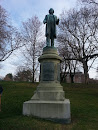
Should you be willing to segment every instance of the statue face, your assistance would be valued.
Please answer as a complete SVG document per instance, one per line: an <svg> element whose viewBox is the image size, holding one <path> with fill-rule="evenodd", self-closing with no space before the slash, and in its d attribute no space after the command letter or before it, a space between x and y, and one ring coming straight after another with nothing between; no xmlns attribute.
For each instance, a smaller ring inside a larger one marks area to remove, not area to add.
<svg viewBox="0 0 98 130"><path fill-rule="evenodd" d="M53 14L54 12L55 11L51 8L50 7L49 14Z"/></svg>

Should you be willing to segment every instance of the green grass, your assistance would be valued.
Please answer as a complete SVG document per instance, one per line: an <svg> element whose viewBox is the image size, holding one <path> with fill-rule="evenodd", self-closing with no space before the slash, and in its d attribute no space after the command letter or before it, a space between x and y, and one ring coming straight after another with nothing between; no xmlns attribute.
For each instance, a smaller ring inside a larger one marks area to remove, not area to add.
<svg viewBox="0 0 98 130"><path fill-rule="evenodd" d="M91 84L87 85L83 84L61 84L64 86L65 96L66 98L70 99L71 105L71 116L72 120L71 124L64 125L56 123L50 122L52 121L47 121L42 119L38 119L34 117L30 117L24 116L22 114L22 110L23 102L29 100L31 100L30 99L34 93L38 84L39 83L33 84L34 83L18 82L0 82L0 83L3 87L4 90L2 96L2 110L0 113L0 130L12 130L16 129L23 130L98 130L98 84Z"/></svg>

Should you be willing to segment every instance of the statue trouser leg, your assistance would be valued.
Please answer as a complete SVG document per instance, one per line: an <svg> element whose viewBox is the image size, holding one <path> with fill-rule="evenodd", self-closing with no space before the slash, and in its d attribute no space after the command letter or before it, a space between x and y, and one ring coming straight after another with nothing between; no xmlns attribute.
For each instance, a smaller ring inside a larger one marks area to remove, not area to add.
<svg viewBox="0 0 98 130"><path fill-rule="evenodd" d="M54 46L54 38L52 38L51 41L51 46Z"/></svg>
<svg viewBox="0 0 98 130"><path fill-rule="evenodd" d="M49 46L50 46L50 39L48 35L46 38L46 45Z"/></svg>

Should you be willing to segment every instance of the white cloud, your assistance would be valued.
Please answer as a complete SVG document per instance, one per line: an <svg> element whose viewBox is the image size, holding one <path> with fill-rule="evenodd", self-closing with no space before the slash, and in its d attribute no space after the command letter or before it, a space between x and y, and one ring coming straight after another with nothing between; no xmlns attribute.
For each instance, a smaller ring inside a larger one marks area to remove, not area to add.
<svg viewBox="0 0 98 130"><path fill-rule="evenodd" d="M14 52L9 58L4 61L0 63L1 67L0 72L0 76L3 76L3 78L6 74L11 73L14 75L16 72L18 66L22 66L23 64L23 59L20 51L18 50Z"/></svg>
<svg viewBox="0 0 98 130"><path fill-rule="evenodd" d="M93 64L90 70L89 69L89 74L90 78L96 78L97 74L98 75L96 71L98 66L98 57L95 62ZM92 59L89 63L90 66L92 62Z"/></svg>
<svg viewBox="0 0 98 130"><path fill-rule="evenodd" d="M14 75L16 68L16 66L14 65L9 64L11 63L6 62L5 63L1 63L3 66L4 67L0 69L0 76L1 76L5 77L6 74L11 73Z"/></svg>

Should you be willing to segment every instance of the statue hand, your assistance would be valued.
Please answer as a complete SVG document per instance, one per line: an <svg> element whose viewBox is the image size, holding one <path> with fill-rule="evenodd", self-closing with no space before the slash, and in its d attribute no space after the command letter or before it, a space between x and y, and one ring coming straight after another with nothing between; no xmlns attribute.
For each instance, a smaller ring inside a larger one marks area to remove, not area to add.
<svg viewBox="0 0 98 130"><path fill-rule="evenodd" d="M46 22L45 18L43 21L44 25Z"/></svg>
<svg viewBox="0 0 98 130"><path fill-rule="evenodd" d="M58 26L59 22L59 19L57 19L56 23Z"/></svg>

